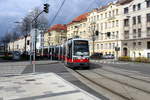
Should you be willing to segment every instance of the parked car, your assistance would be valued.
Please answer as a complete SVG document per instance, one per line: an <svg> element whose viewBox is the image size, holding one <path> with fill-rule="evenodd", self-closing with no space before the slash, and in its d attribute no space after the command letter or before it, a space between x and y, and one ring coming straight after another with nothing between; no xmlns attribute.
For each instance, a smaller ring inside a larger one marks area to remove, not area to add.
<svg viewBox="0 0 150 100"><path fill-rule="evenodd" d="M19 51L14 51L12 52L13 60L20 60L21 54Z"/></svg>
<svg viewBox="0 0 150 100"><path fill-rule="evenodd" d="M114 54L107 54L102 57L105 59L114 59Z"/></svg>
<svg viewBox="0 0 150 100"><path fill-rule="evenodd" d="M102 53L95 53L91 55L90 58L93 59L100 59L104 56L103 55Z"/></svg>

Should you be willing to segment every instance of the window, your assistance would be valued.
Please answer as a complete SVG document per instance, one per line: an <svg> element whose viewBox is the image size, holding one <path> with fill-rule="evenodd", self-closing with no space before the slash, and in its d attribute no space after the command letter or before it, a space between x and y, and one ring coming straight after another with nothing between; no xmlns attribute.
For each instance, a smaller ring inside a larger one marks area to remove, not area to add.
<svg viewBox="0 0 150 100"><path fill-rule="evenodd" d="M97 20L99 20L99 15L97 15Z"/></svg>
<svg viewBox="0 0 150 100"><path fill-rule="evenodd" d="M133 38L136 38L136 29L133 29Z"/></svg>
<svg viewBox="0 0 150 100"><path fill-rule="evenodd" d="M125 37L123 38L128 39L129 39L129 31L124 31L124 35Z"/></svg>
<svg viewBox="0 0 150 100"><path fill-rule="evenodd" d="M139 42L138 41L138 45L141 45L143 43Z"/></svg>
<svg viewBox="0 0 150 100"><path fill-rule="evenodd" d="M111 12L109 12L109 17L111 17Z"/></svg>
<svg viewBox="0 0 150 100"><path fill-rule="evenodd" d="M116 31L116 38L119 39L119 31Z"/></svg>
<svg viewBox="0 0 150 100"><path fill-rule="evenodd" d="M109 43L109 49L111 49L111 43Z"/></svg>
<svg viewBox="0 0 150 100"><path fill-rule="evenodd" d="M126 14L130 11L129 10L128 7L124 8L124 14Z"/></svg>
<svg viewBox="0 0 150 100"><path fill-rule="evenodd" d="M116 9L116 15L118 15L118 9Z"/></svg>
<svg viewBox="0 0 150 100"><path fill-rule="evenodd" d="M101 30L103 30L103 23L101 23Z"/></svg>
<svg viewBox="0 0 150 100"><path fill-rule="evenodd" d="M101 19L103 19L103 14L101 14Z"/></svg>
<svg viewBox="0 0 150 100"><path fill-rule="evenodd" d="M136 9L136 5L133 5L133 11L137 10Z"/></svg>
<svg viewBox="0 0 150 100"><path fill-rule="evenodd" d="M147 44L147 49L150 49L150 41L148 41Z"/></svg>
<svg viewBox="0 0 150 100"><path fill-rule="evenodd" d="M138 29L138 37L141 37L141 29Z"/></svg>
<svg viewBox="0 0 150 100"><path fill-rule="evenodd" d="M107 13L105 13L105 18L107 18Z"/></svg>
<svg viewBox="0 0 150 100"><path fill-rule="evenodd" d="M150 0L146 0L147 9L149 6L150 8Z"/></svg>
<svg viewBox="0 0 150 100"><path fill-rule="evenodd" d="M17 49L19 49L19 45L17 45Z"/></svg>
<svg viewBox="0 0 150 100"><path fill-rule="evenodd" d="M115 11L113 10L112 15L114 18L115 14Z"/></svg>
<svg viewBox="0 0 150 100"><path fill-rule="evenodd" d="M96 16L94 16L94 21L96 21Z"/></svg>
<svg viewBox="0 0 150 100"><path fill-rule="evenodd" d="M133 25L137 24L136 23L136 17L133 17Z"/></svg>
<svg viewBox="0 0 150 100"><path fill-rule="evenodd" d="M115 49L115 43L113 43L113 49Z"/></svg>
<svg viewBox="0 0 150 100"><path fill-rule="evenodd" d="M120 21L116 20L116 27L118 27L119 23L118 22Z"/></svg>
<svg viewBox="0 0 150 100"><path fill-rule="evenodd" d="M112 39L115 39L115 32L112 32Z"/></svg>
<svg viewBox="0 0 150 100"><path fill-rule="evenodd" d="M141 16L139 14L138 19L138 24L142 23L141 22Z"/></svg>
<svg viewBox="0 0 150 100"><path fill-rule="evenodd" d="M138 6L138 10L142 9L141 8L141 4L139 2Z"/></svg>
<svg viewBox="0 0 150 100"><path fill-rule="evenodd" d="M136 45L136 42L133 42L133 47L137 46Z"/></svg>
<svg viewBox="0 0 150 100"><path fill-rule="evenodd" d="M97 44L97 50L99 50L99 44Z"/></svg>
<svg viewBox="0 0 150 100"><path fill-rule="evenodd" d="M129 26L129 19L124 19L124 26Z"/></svg>
<svg viewBox="0 0 150 100"><path fill-rule="evenodd" d="M107 49L107 42L105 45L105 49Z"/></svg>
<svg viewBox="0 0 150 100"><path fill-rule="evenodd" d="M105 29L107 29L107 22L105 22Z"/></svg>
<svg viewBox="0 0 150 100"><path fill-rule="evenodd" d="M112 25L113 28L115 26L115 22L113 20Z"/></svg>
<svg viewBox="0 0 150 100"><path fill-rule="evenodd" d="M147 22L150 22L150 13L148 13L147 16Z"/></svg>
<svg viewBox="0 0 150 100"><path fill-rule="evenodd" d="M147 36L150 36L150 27L147 27Z"/></svg>
<svg viewBox="0 0 150 100"><path fill-rule="evenodd" d="M99 30L99 24L97 24L97 30Z"/></svg>
<svg viewBox="0 0 150 100"><path fill-rule="evenodd" d="M103 49L103 44L101 44L101 49Z"/></svg>
<svg viewBox="0 0 150 100"><path fill-rule="evenodd" d="M150 58L150 53L147 53L147 58Z"/></svg>

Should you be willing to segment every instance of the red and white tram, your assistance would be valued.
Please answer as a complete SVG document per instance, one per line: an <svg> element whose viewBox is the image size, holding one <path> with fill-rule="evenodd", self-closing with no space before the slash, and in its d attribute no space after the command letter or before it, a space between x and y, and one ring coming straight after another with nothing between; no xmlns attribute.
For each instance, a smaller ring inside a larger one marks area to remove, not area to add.
<svg viewBox="0 0 150 100"><path fill-rule="evenodd" d="M72 68L78 67L89 68L89 47L88 40L77 38L76 39L72 39L67 41L65 44L65 64L70 67L74 67Z"/></svg>
<svg viewBox="0 0 150 100"><path fill-rule="evenodd" d="M80 67L83 68L89 68L90 64L89 66L89 45L88 40L79 38L74 38L76 39L71 39L65 42L64 44L55 46L50 46L48 50L47 49L44 51L49 51L46 53L44 52L45 55L49 55L49 59L50 58L54 60L60 60L64 62L66 66L74 68Z"/></svg>

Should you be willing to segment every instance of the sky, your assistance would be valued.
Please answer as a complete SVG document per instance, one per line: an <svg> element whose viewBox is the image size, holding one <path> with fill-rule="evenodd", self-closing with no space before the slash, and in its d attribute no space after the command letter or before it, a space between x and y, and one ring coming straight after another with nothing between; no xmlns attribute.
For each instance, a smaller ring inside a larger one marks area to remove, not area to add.
<svg viewBox="0 0 150 100"><path fill-rule="evenodd" d="M48 17L48 20L50 24L56 13L60 7L61 3L62 5L63 0L0 0L0 37L2 37L5 33L10 31L17 26L17 23L14 22L19 22L31 11L36 7L43 9L43 5L44 3L48 3L50 5L49 9L49 13L45 15ZM115 0L65 0L64 4L61 9L58 15L55 20L52 24L66 24L70 22L74 18L77 16L93 9L96 8L101 7L99 6L104 5Z"/></svg>

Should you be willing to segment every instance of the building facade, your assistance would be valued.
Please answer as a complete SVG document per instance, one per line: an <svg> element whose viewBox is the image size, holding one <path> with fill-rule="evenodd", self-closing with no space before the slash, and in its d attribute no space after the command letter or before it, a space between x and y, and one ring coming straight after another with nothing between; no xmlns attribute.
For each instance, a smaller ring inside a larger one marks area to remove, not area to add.
<svg viewBox="0 0 150 100"><path fill-rule="evenodd" d="M123 48L122 53L123 56L129 56L133 58L138 57L146 57L150 58L150 0L126 0L126 2L121 2L119 3L121 8L121 12L123 23L121 24L122 28L123 41L122 44L121 44Z"/></svg>
<svg viewBox="0 0 150 100"><path fill-rule="evenodd" d="M44 45L47 46L59 45L65 42L67 37L67 29L66 25L57 24L51 27L50 28L44 35Z"/></svg>
<svg viewBox="0 0 150 100"><path fill-rule="evenodd" d="M93 41L92 45L90 47L92 52L98 52L104 54L102 55L112 54L116 56L121 56L121 42L122 38L121 29L120 23L121 25L121 16L120 18L121 13L119 5L115 3L109 3L109 4L98 9L93 10L89 16L88 15L89 31L90 31L92 35L91 36L91 42ZM93 50L91 49L95 49L96 50Z"/></svg>
<svg viewBox="0 0 150 100"><path fill-rule="evenodd" d="M67 39L72 38L78 37L82 38L87 39L89 38L89 34L87 28L88 28L87 17L89 14L90 13L87 13L83 14L73 19L73 21L68 24L67 27Z"/></svg>

